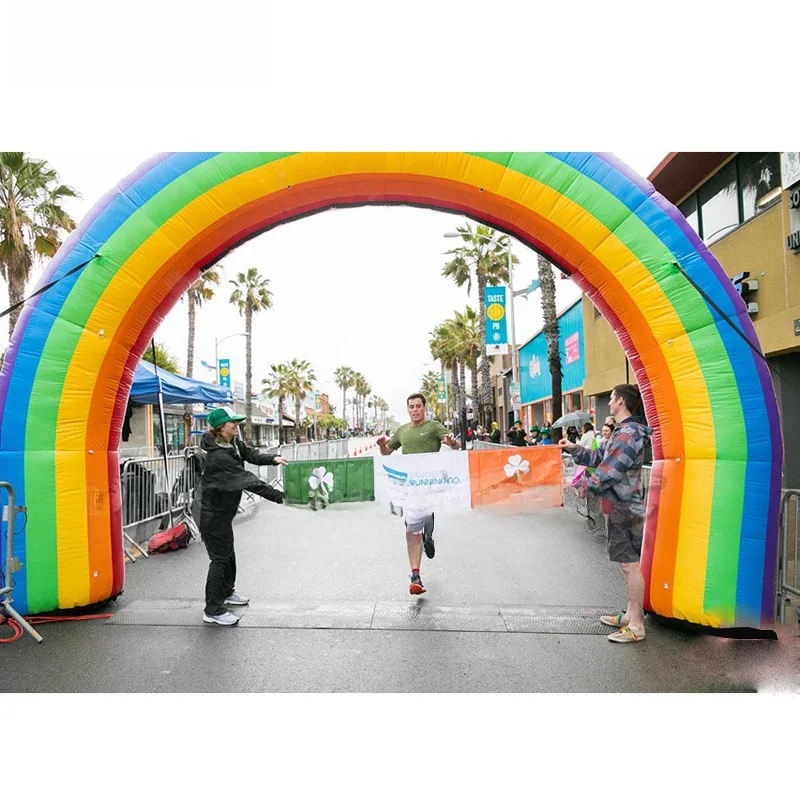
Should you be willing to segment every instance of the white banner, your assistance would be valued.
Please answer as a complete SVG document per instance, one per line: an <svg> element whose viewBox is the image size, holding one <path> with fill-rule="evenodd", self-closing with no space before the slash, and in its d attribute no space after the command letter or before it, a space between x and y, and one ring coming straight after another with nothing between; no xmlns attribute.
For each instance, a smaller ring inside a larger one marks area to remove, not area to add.
<svg viewBox="0 0 800 800"><path fill-rule="evenodd" d="M471 508L470 474L467 451L444 450L437 453L404 455L395 454L386 458L376 454L373 459L375 495L378 502L388 508L389 502L395 507L401 507L407 520L418 519L426 514L440 509L461 510Z"/></svg>

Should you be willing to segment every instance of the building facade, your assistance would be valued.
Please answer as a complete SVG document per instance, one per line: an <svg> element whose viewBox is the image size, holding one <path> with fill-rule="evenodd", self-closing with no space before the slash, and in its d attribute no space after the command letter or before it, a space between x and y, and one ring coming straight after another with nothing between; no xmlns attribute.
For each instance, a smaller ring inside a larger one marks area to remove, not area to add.
<svg viewBox="0 0 800 800"><path fill-rule="evenodd" d="M521 419L527 431L534 424L541 427L545 421L553 422L552 395L552 383L547 354L547 343L544 331L540 330L520 348ZM562 414L584 408L585 352L583 308L580 298L558 315L559 345L562 367Z"/></svg>
<svg viewBox="0 0 800 800"><path fill-rule="evenodd" d="M784 486L800 488L800 252L800 153L670 153L648 177L658 191L675 205L718 260L744 299L772 375L781 417L785 451L784 464ZM611 389L619 383L636 381L616 336L586 296L582 299L584 328L587 336L585 393L594 397L599 417L604 415ZM746 436L765 436L766 420L746 420Z"/></svg>

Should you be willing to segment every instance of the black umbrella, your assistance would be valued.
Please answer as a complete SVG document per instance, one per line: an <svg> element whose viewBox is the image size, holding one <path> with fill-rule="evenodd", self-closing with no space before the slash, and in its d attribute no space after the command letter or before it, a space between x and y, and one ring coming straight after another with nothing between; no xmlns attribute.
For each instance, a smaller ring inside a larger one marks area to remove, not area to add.
<svg viewBox="0 0 800 800"><path fill-rule="evenodd" d="M585 411L578 410L565 414L553 423L552 428L562 428L572 426L577 428L587 422L592 422L592 417Z"/></svg>

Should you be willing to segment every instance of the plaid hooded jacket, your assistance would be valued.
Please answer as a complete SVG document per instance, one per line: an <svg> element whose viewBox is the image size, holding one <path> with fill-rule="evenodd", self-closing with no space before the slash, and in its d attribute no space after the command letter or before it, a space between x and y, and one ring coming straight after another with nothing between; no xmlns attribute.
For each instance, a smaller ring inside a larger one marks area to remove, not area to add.
<svg viewBox="0 0 800 800"><path fill-rule="evenodd" d="M652 433L652 428L642 424L630 417L616 427L610 439L605 446L596 450L591 450L578 446L573 456L575 463L583 466L596 468L595 472L588 478L587 490L606 497L613 502L629 506L632 513L644 516L641 473L644 454L644 438Z"/></svg>

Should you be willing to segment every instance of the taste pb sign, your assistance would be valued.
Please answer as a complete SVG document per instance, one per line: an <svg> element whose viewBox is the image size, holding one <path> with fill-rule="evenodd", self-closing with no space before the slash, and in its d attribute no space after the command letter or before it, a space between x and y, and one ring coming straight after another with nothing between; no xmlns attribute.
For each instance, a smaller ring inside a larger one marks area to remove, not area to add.
<svg viewBox="0 0 800 800"><path fill-rule="evenodd" d="M505 355L508 351L508 345L506 315L506 286L486 286L484 291L486 340L485 341L487 355Z"/></svg>

